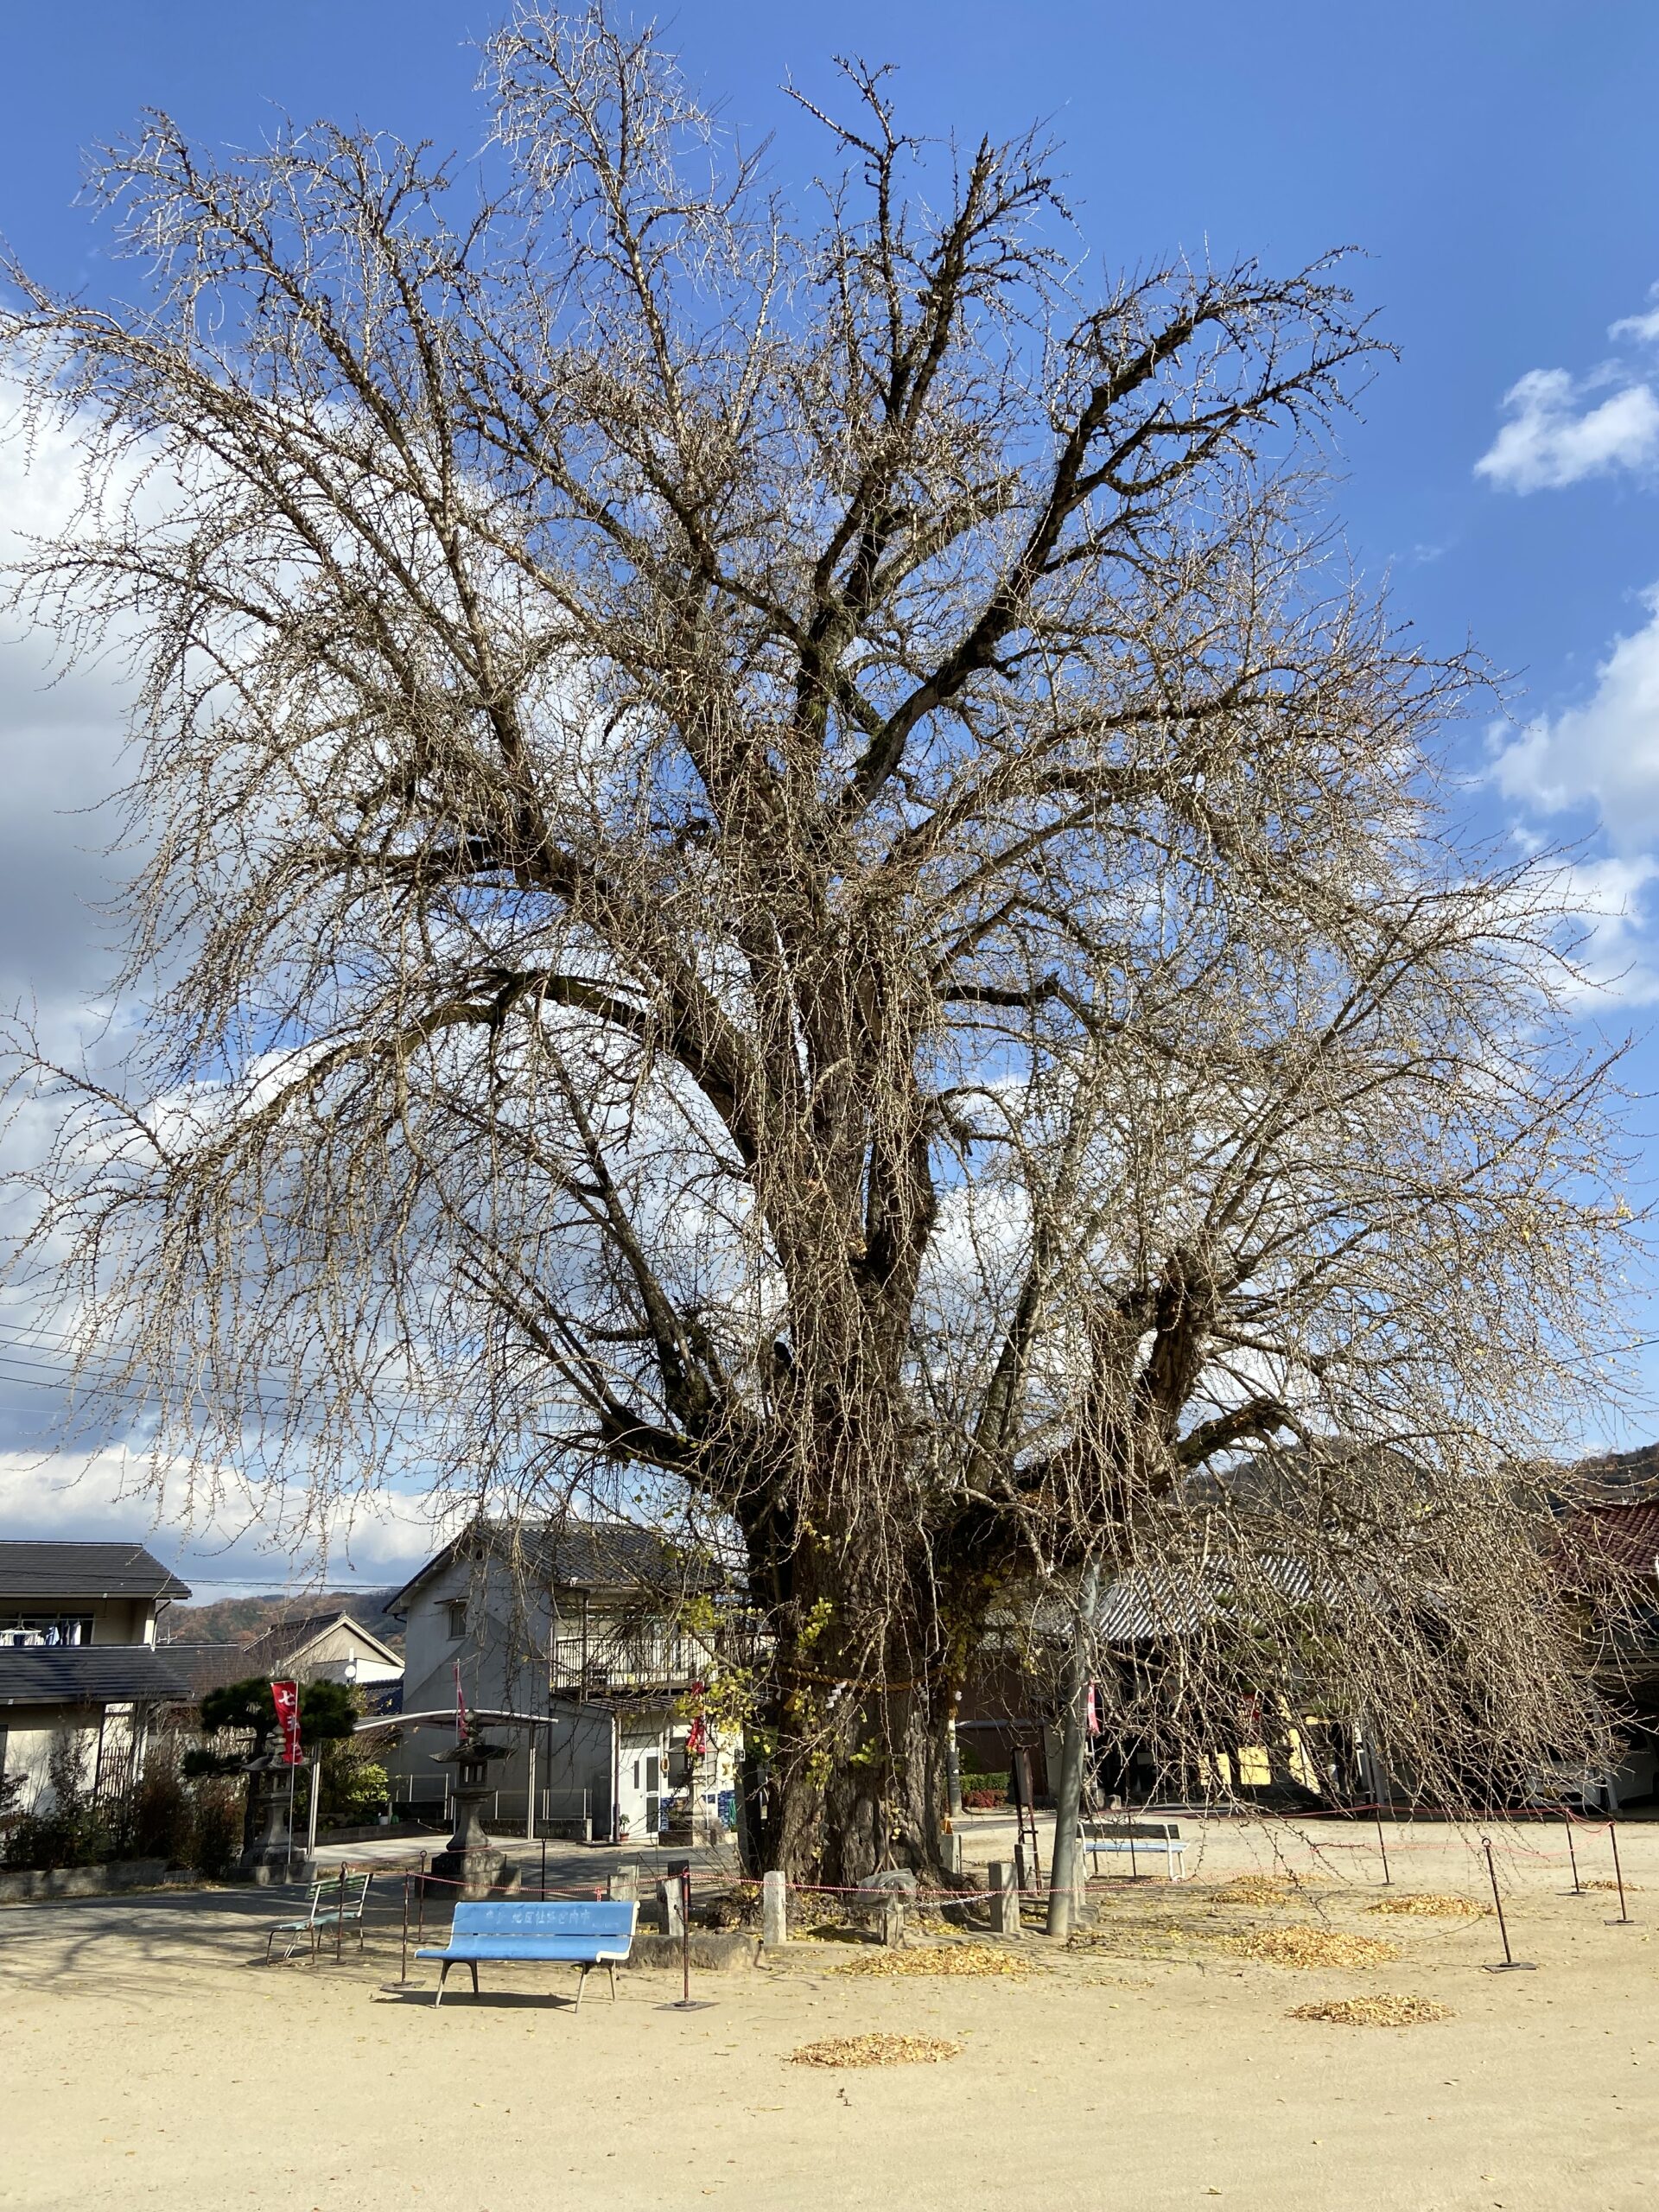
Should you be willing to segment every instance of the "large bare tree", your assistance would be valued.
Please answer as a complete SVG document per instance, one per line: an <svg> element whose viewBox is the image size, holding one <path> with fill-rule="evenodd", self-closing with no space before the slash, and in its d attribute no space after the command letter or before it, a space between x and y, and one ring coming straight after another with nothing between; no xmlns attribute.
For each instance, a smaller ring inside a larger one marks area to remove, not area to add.
<svg viewBox="0 0 1659 2212"><path fill-rule="evenodd" d="M95 170L139 286L124 307L54 297L15 270L8 358L83 442L84 509L22 565L20 592L72 654L114 639L139 671L124 1068L41 1068L60 1113L26 1256L57 1286L89 1386L146 1405L157 1466L260 1468L312 1504L410 1471L511 1518L594 1499L737 1548L752 1608L748 1748L771 1771L766 1860L837 1878L937 1850L941 1728L993 1607L1092 1565L1151 1588L1319 1549L1325 1637L1426 1776L1494 1741L1514 1768L1591 1726L1553 1651L1521 1462L1592 1383L1618 1243L1600 1071L1573 1052L1550 880L1459 852L1436 817L1427 749L1470 674L1427 658L1350 582L1321 533L1321 437L1374 347L1330 264L1290 277L1182 264L1102 285L1081 263L1039 140L928 149L901 134L883 73L849 65L821 110L824 178L796 207L709 120L653 38L531 9L488 47L495 139L467 171L385 138L315 127L251 156L209 159L160 116ZM1194 1492L1192 1478L1273 1443L1363 1443L1290 1524ZM1306 1587L1257 1572L1249 1679L1287 1697L1311 1680Z"/></svg>

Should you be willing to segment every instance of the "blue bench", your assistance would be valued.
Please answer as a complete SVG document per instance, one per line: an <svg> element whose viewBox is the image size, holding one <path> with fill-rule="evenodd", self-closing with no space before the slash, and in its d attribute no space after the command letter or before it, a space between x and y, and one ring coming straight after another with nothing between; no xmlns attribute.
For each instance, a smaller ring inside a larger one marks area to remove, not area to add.
<svg viewBox="0 0 1659 2212"><path fill-rule="evenodd" d="M1179 1881L1183 1873L1182 1856L1185 1847L1177 1823L1170 1822L1085 1819L1079 1821L1078 1836L1080 1848L1090 1860L1107 1855L1128 1854L1133 1872L1139 1873L1138 1860L1162 1852L1169 1880Z"/></svg>
<svg viewBox="0 0 1659 2212"><path fill-rule="evenodd" d="M474 1994L479 1993L478 1962L486 1960L573 1962L580 1968L575 2005L578 2011L587 1976L596 1964L607 1967L613 2001L615 1997L614 1967L629 1958L638 1907L633 1902L461 1902L455 1906L447 1947L420 1948L417 1957L442 1962L436 2003L441 2005L448 1971L457 1963L469 1966Z"/></svg>

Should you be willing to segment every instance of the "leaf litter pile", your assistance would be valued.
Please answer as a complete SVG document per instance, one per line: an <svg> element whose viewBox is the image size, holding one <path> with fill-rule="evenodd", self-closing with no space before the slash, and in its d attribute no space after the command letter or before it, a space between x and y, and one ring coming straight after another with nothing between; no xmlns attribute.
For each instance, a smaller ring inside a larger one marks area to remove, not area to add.
<svg viewBox="0 0 1659 2212"><path fill-rule="evenodd" d="M1402 1892L1371 1904L1366 1910L1373 1915L1452 1918L1481 1916L1491 1909L1465 1897L1450 1894Z"/></svg>
<svg viewBox="0 0 1659 2212"><path fill-rule="evenodd" d="M921 1976L1023 1980L1032 1972L1029 1963L1019 1955L988 1944L963 1943L904 1948L873 1948L836 1967L837 1974L904 1978Z"/></svg>
<svg viewBox="0 0 1659 2212"><path fill-rule="evenodd" d="M1236 1956L1265 1963L1298 1968L1342 1967L1367 1967L1395 1962L1402 1955L1398 1946L1386 1941L1333 1929L1300 1927L1262 1929L1215 1939L1218 1948Z"/></svg>
<svg viewBox="0 0 1659 2212"><path fill-rule="evenodd" d="M1211 1901L1217 1904L1262 1906L1277 1906L1297 1901L1311 1885L1326 1878L1318 1875L1299 1877L1248 1874L1235 1878L1211 1893Z"/></svg>
<svg viewBox="0 0 1659 2212"><path fill-rule="evenodd" d="M963 2046L959 2043L933 2037L875 2032L853 2037L832 2037L802 2046L790 2054L790 2063L826 2069L939 2063L960 2055Z"/></svg>
<svg viewBox="0 0 1659 2212"><path fill-rule="evenodd" d="M1450 2007L1415 1995L1380 1994L1309 2004L1294 2008L1288 2016L1294 2019L1363 2026L1401 2027L1427 2024L1453 2017Z"/></svg>

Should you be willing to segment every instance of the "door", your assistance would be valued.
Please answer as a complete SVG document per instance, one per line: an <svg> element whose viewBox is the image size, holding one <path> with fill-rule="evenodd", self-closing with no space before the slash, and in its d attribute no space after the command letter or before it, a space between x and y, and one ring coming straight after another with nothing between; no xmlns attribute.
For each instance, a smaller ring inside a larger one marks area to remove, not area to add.
<svg viewBox="0 0 1659 2212"><path fill-rule="evenodd" d="M658 1834L662 1825L661 1776L660 1754L653 1753L646 1756L645 1762L645 1828L653 1838Z"/></svg>
<svg viewBox="0 0 1659 2212"><path fill-rule="evenodd" d="M660 1732L623 1736L619 1745L618 1812L627 1820L629 1837L637 1841L647 1839L655 1843L660 1825L662 1802L662 1744Z"/></svg>

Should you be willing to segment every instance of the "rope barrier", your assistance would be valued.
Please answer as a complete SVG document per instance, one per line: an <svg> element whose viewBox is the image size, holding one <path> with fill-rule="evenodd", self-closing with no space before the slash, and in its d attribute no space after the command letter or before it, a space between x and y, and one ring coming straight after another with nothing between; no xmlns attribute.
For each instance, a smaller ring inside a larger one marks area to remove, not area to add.
<svg viewBox="0 0 1659 2212"><path fill-rule="evenodd" d="M1575 1840L1606 1835L1617 1852L1616 1818L1574 1813L1570 1808L1525 1808L1501 1816L1452 1814L1433 1808L1394 1825L1385 1849L1395 1854L1440 1852L1459 1847L1478 1861L1481 1849L1472 1835L1452 1834L1427 1840L1408 1833L1414 1820L1443 1820L1454 1830L1480 1822L1485 1827L1528 1827L1546 1821L1560 1824L1566 1851L1554 1850L1511 1834L1506 1840L1508 1850L1536 1863L1570 1868L1576 1894L1583 1894ZM1051 1886L1041 1881L1000 1890L970 1886L885 1892L868 1883L834 1884L786 1881L785 1893L804 1898L855 1899L868 1907L891 1898L917 1907L982 1905L1006 1894L1039 1903L1048 1899ZM1318 1809L1289 1815L1255 1810L1248 1817L1262 1827L1274 1859L1292 1881L1299 1878L1283 1855L1282 1842L1293 1837L1319 1865L1336 1853L1379 1854L1378 1842L1305 1832L1338 1816ZM441 1876L429 1870L427 1853L415 1861L341 1862L341 1880L348 1871L416 1881L422 1914L428 1889L460 1891L467 1886L464 1877ZM608 1891L600 1883L549 1884L544 1876L539 1885L520 1885L512 1894L525 1900L603 1900ZM701 1897L760 1891L757 1878L722 1876L709 1869L709 1879L687 1887ZM1092 1874L1078 1887L1108 1892L1140 1886L1131 1876ZM1386 1807L1345 1808L1344 1817L1376 1817ZM1184 1815L1205 1827L1219 1816L1188 1811ZM467 1848L486 1853L500 1848L493 1844Z"/></svg>

